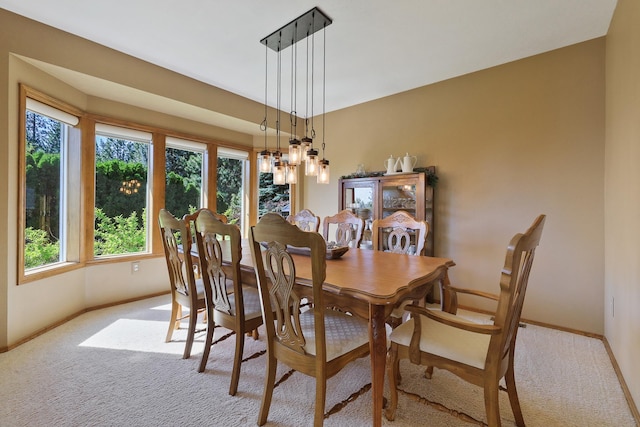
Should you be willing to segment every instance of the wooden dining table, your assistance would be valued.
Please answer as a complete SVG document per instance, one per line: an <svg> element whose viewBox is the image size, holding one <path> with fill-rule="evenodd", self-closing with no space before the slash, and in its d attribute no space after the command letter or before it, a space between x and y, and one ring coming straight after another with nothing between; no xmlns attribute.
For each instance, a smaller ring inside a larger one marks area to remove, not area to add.
<svg viewBox="0 0 640 427"><path fill-rule="evenodd" d="M434 257L405 255L372 250L352 248L338 259L328 259L326 263L326 278L323 286L326 305L342 309L368 320L369 324L370 358L372 379L373 417L373 426L381 426L382 420L384 382L387 346L386 321L397 302L408 299L415 300L423 299L436 283L440 285L440 289L449 284L448 269L456 264L450 259ZM296 268L296 282L304 293L305 285L311 284L311 264L309 255L292 254ZM243 241L241 267L243 283L256 283L249 241ZM444 308L446 304L444 296L440 301Z"/></svg>

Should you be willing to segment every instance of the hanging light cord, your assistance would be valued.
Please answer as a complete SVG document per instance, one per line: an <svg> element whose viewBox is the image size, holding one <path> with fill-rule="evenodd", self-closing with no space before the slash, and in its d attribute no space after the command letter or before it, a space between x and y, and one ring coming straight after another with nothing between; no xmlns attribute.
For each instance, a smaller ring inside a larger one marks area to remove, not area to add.
<svg viewBox="0 0 640 427"><path fill-rule="evenodd" d="M326 23L323 28L323 39L324 37L323 44L323 111L322 138L322 142L323 160L325 160L325 133L326 111L325 105L326 93Z"/></svg>
<svg viewBox="0 0 640 427"><path fill-rule="evenodd" d="M315 32L312 35L312 46L311 69L311 140L315 139L316 135L315 136L314 119L314 72L315 66L314 68L315 56ZM313 24L315 28L315 20ZM315 19L315 14L314 17Z"/></svg>
<svg viewBox="0 0 640 427"><path fill-rule="evenodd" d="M277 59L278 60L277 67L277 119L276 123L277 141L277 151L280 152L280 133L281 101L281 41L278 42Z"/></svg>
<svg viewBox="0 0 640 427"><path fill-rule="evenodd" d="M297 120L296 118L297 114L297 92L296 94L297 86L297 72L296 68L293 64L297 65L297 43L294 41L297 40L297 22L294 31L294 38L291 43L292 45L291 68L291 97L290 102L291 108L290 119L291 133L292 135L290 139L297 139Z"/></svg>
<svg viewBox="0 0 640 427"><path fill-rule="evenodd" d="M260 129L264 132L264 140L265 148L264 146L265 152L267 149L267 128L268 124L267 117L267 113L268 109L267 105L268 81L268 47L266 42L265 44L265 98L264 109L265 107L264 119L260 125Z"/></svg>
<svg viewBox="0 0 640 427"><path fill-rule="evenodd" d="M305 58L306 65L305 80L306 78L305 87L305 138L308 138L309 111L309 33L307 30L306 45L306 60Z"/></svg>

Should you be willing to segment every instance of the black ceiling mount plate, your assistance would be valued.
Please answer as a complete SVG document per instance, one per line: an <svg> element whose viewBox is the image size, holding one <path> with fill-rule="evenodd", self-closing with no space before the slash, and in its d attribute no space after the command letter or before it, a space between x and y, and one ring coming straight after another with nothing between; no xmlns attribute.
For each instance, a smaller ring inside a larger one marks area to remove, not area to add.
<svg viewBox="0 0 640 427"><path fill-rule="evenodd" d="M305 13L272 33L261 40L260 42L275 51L281 51L314 33L326 27L332 23L331 19L317 7L314 8Z"/></svg>

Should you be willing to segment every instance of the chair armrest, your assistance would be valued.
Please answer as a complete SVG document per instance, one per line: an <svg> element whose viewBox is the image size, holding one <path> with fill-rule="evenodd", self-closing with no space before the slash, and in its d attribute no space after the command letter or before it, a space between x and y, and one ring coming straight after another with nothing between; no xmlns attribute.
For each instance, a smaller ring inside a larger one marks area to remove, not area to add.
<svg viewBox="0 0 640 427"><path fill-rule="evenodd" d="M500 326L479 324L472 322L466 321L452 315L447 316L441 312L436 311L412 304L405 307L405 310L418 315L422 315L431 319L449 326L476 333L492 335L500 333L502 329Z"/></svg>
<svg viewBox="0 0 640 427"><path fill-rule="evenodd" d="M459 288L451 286L446 287L452 291L457 293L461 293L478 296L497 301L499 300L499 296L497 295L481 291L476 290Z"/></svg>

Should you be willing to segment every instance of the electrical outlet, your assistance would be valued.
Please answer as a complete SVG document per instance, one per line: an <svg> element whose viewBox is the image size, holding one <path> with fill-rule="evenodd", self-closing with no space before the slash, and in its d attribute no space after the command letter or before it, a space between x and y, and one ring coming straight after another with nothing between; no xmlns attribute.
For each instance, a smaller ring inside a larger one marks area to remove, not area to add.
<svg viewBox="0 0 640 427"><path fill-rule="evenodd" d="M131 273L136 273L138 272L140 267L139 262L136 261L131 263Z"/></svg>

